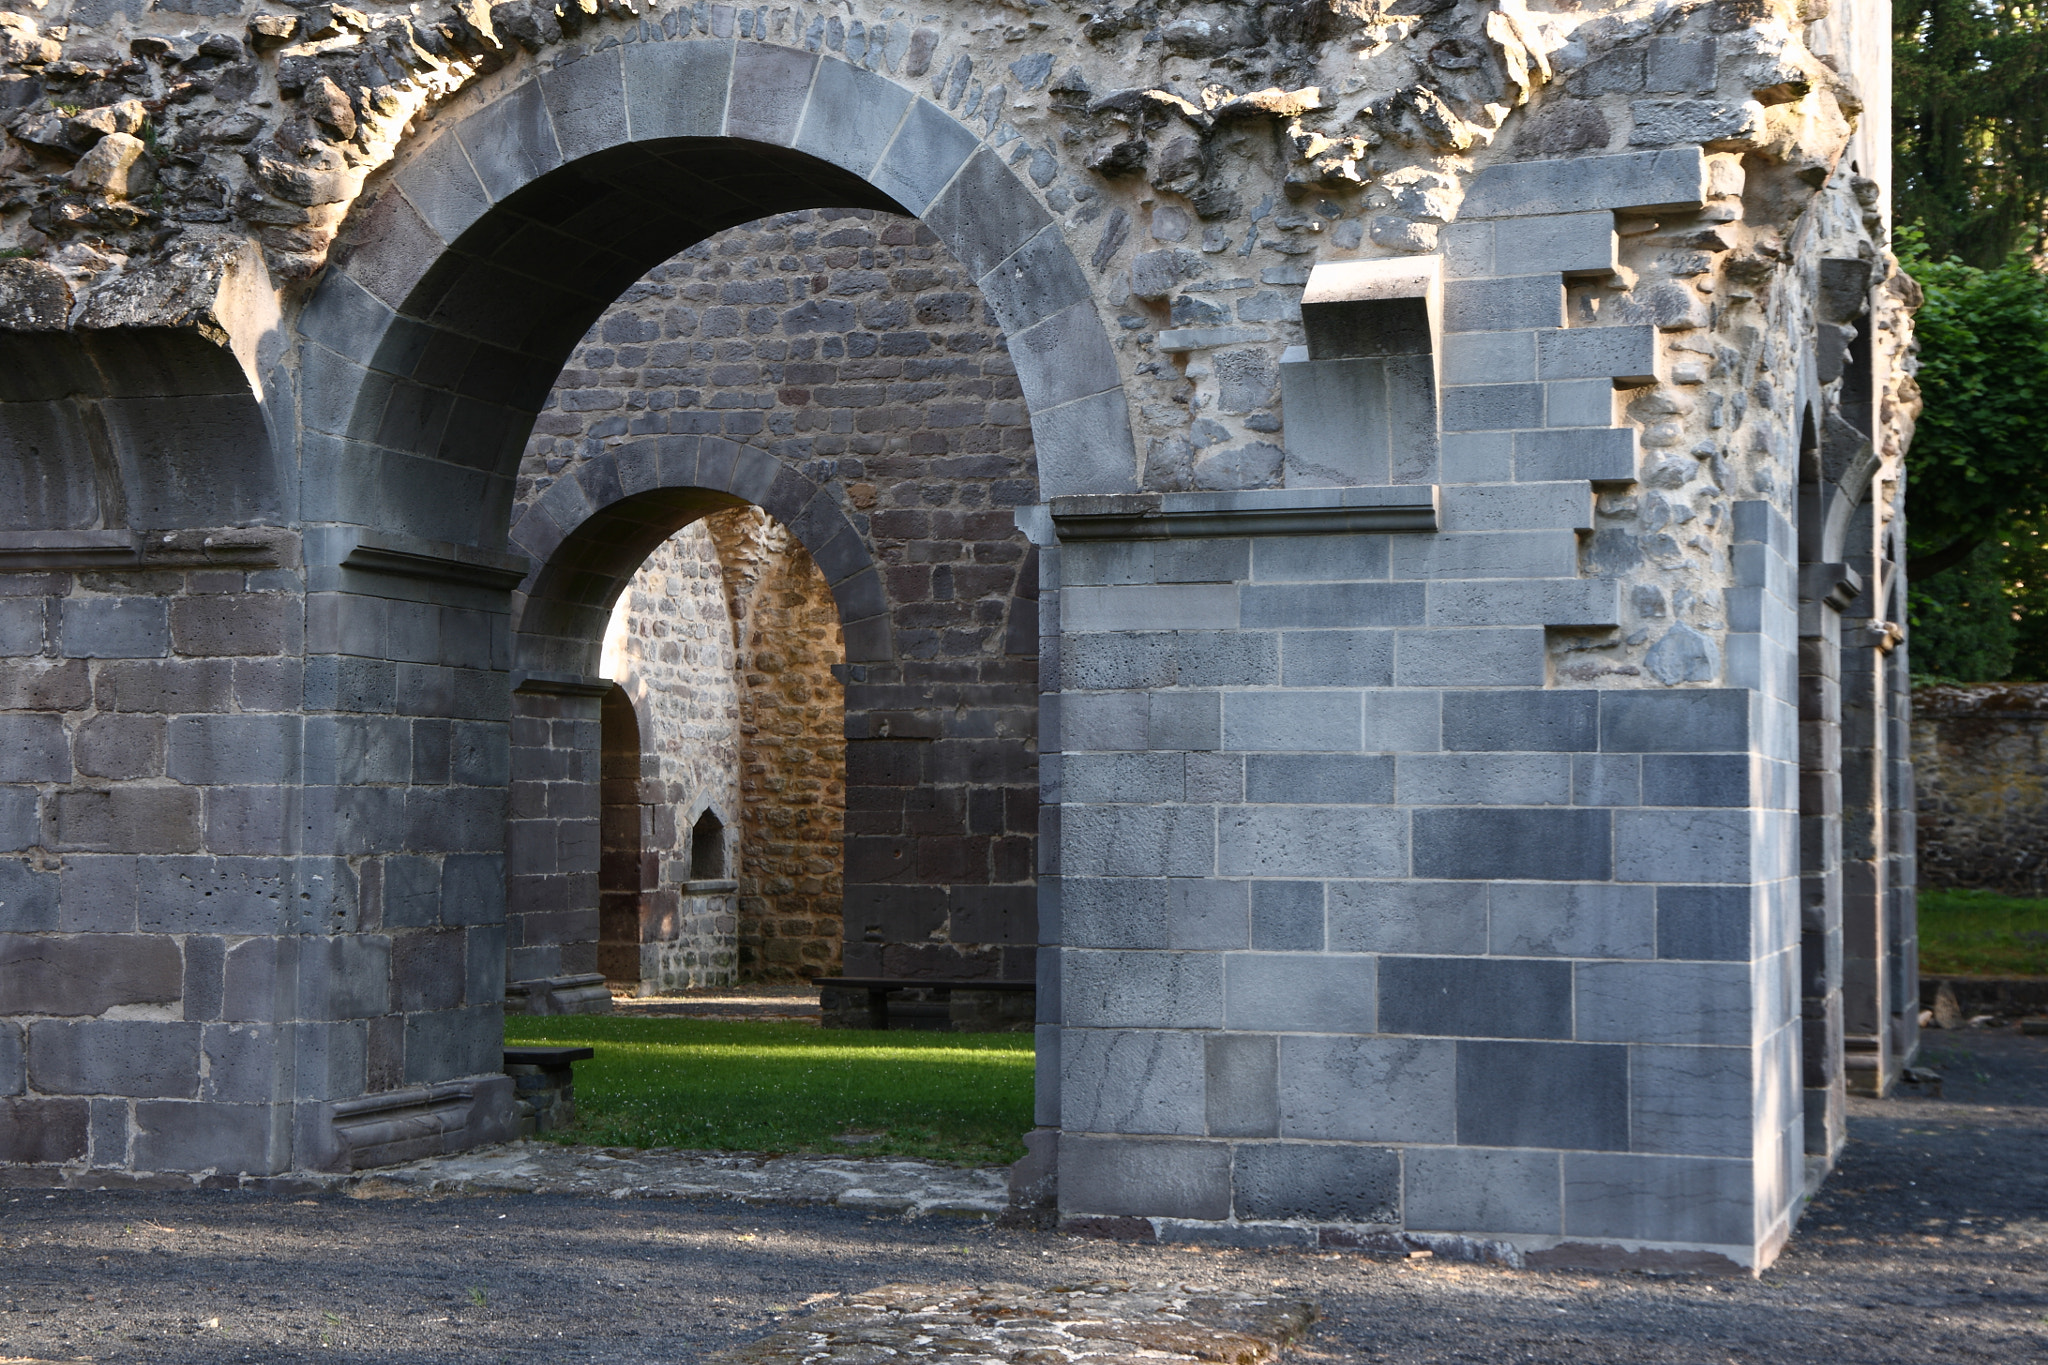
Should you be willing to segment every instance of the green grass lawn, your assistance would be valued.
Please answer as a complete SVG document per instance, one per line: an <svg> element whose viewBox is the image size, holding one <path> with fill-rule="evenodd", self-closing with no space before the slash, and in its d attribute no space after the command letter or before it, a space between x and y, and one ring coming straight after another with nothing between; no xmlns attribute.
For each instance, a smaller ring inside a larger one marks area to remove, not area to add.
<svg viewBox="0 0 2048 1365"><path fill-rule="evenodd" d="M2015 898L1984 891L1948 889L1921 889L1918 894L1921 974L1925 975L2048 976L2048 900Z"/></svg>
<svg viewBox="0 0 2048 1365"><path fill-rule="evenodd" d="M507 1044L589 1045L596 1057L575 1065L577 1127L562 1140L616 1146L906 1156L971 1165L1006 1163L1023 1156L1022 1135L1032 1127L1034 1054L1031 1035L844 1031L795 1024L590 1016L507 1017ZM847 1133L879 1135L856 1146L833 1140Z"/></svg>

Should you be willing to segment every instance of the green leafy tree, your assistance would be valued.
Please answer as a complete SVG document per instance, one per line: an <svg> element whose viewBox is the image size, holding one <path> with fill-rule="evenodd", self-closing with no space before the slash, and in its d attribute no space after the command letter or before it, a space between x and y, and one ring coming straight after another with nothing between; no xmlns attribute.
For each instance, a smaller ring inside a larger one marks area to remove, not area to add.
<svg viewBox="0 0 2048 1365"><path fill-rule="evenodd" d="M1980 546L1960 564L1939 575L1910 585L1911 663L1917 682L1971 682L2003 679L2012 672L2015 655L2015 626L2013 606L2006 593L2004 547L1994 542Z"/></svg>
<svg viewBox="0 0 2048 1365"><path fill-rule="evenodd" d="M1991 270L2016 250L2038 250L2043 242L2044 210L2048 210L2048 0L1894 0L1893 82L1895 202L1900 222L1918 222L1936 259L1955 255L1972 265Z"/></svg>
<svg viewBox="0 0 2048 1365"><path fill-rule="evenodd" d="M1920 349L1917 379L1925 403L1908 456L1910 556L1913 575L1924 579L1960 564L1980 546L2023 527L2048 526L2048 328L2048 279L2023 256L2013 255L1995 269L1983 270L1955 259L1933 260L1914 231L1900 230L1900 261L1927 295L1914 321Z"/></svg>

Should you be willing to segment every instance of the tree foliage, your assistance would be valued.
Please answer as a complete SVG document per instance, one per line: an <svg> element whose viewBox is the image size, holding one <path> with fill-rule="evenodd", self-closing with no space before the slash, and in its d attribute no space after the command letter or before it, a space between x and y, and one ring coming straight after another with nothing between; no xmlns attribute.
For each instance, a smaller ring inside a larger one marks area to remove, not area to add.
<svg viewBox="0 0 2048 1365"><path fill-rule="evenodd" d="M2043 244L2044 212L2048 212L2048 0L1893 0L1895 204L1900 222L1919 222L1935 259L1956 255L1977 268L1994 269L2015 250L2038 250Z"/></svg>
<svg viewBox="0 0 2048 1365"><path fill-rule="evenodd" d="M1909 529L1914 573L1924 578L1961 562L1979 545L2023 527L2048 526L2048 312L2048 278L2020 254L1987 271L1954 259L1934 260L1912 230L1900 230L1900 261L1925 292L1926 300L1914 319L1920 350L1917 378L1925 404L1908 455Z"/></svg>

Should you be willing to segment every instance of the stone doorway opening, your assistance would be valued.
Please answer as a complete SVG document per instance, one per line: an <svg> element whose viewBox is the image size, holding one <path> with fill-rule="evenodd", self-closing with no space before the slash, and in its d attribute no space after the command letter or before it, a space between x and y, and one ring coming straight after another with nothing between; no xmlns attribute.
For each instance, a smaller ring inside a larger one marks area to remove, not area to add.
<svg viewBox="0 0 2048 1365"><path fill-rule="evenodd" d="M614 993L647 997L760 980L801 980L839 970L845 782L843 636L828 583L797 537L767 513L750 506L712 514L677 531L643 563L612 608L600 671L612 685L600 705L599 969Z"/></svg>

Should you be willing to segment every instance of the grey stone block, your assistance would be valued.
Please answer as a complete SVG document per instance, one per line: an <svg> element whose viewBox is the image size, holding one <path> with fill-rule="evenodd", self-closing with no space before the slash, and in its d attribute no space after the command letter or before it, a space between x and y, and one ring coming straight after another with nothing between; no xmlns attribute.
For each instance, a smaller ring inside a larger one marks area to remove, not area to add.
<svg viewBox="0 0 2048 1365"><path fill-rule="evenodd" d="M74 658L159 658L168 654L170 637L167 599L159 597L68 598L59 603L61 654Z"/></svg>
<svg viewBox="0 0 2048 1365"><path fill-rule="evenodd" d="M132 1147L134 1168L139 1171L184 1172L213 1170L268 1174L283 1170L289 1149L289 1108L281 1105L236 1105L157 1098L136 1103Z"/></svg>
<svg viewBox="0 0 2048 1365"><path fill-rule="evenodd" d="M1063 630L1080 633L1138 631L1235 629L1239 620L1239 590L1232 584L1148 584L1068 587L1061 593L1061 619Z"/></svg>
<svg viewBox="0 0 2048 1365"><path fill-rule="evenodd" d="M416 149L394 176L399 192L443 242L453 242L489 209L493 198L482 184L458 133L452 130L424 146ZM481 125L461 130L479 138L487 148L491 146L490 136ZM506 116L493 106L476 116L496 122ZM538 91L527 97L538 107ZM502 185L508 193L516 184Z"/></svg>
<svg viewBox="0 0 2048 1365"><path fill-rule="evenodd" d="M1130 492L1137 488L1137 455L1126 398L1118 388L1046 410L1033 409L1030 415L1034 447L1038 458L1040 493L1047 498L1080 494Z"/></svg>
<svg viewBox="0 0 2048 1365"><path fill-rule="evenodd" d="M1445 484L1475 484L1504 483L1513 479L1511 436L1507 433L1487 432L1444 433L1440 448L1440 477ZM1401 554L1400 542L1396 541L1395 554ZM1394 577L1404 576L1396 568Z"/></svg>
<svg viewBox="0 0 2048 1365"><path fill-rule="evenodd" d="M354 1098L363 1092L368 1072L368 1023L364 1021L299 1023L292 1029L295 1056L294 1073L294 1096L300 1101Z"/></svg>
<svg viewBox="0 0 2048 1365"><path fill-rule="evenodd" d="M1061 1113L1063 1127L1084 1132L1201 1135L1206 1127L1204 1039L1200 1034L1153 1029L1122 1031L1070 1027L1063 1031L1061 1047Z"/></svg>
<svg viewBox="0 0 2048 1365"><path fill-rule="evenodd" d="M1628 1050L1623 1047L1551 1042L1462 1041L1457 1044L1457 1140L1460 1146L1544 1148L1623 1151L1628 1147Z"/></svg>
<svg viewBox="0 0 2048 1365"><path fill-rule="evenodd" d="M217 853L235 855L281 854L289 847L292 821L292 788L282 785L259 786L213 786L204 791L204 846Z"/></svg>
<svg viewBox="0 0 2048 1365"><path fill-rule="evenodd" d="M1587 480L1597 482L1630 483L1639 477L1635 428L1570 427L1552 420L1553 431L1518 431L1515 435L1515 478L1525 481Z"/></svg>
<svg viewBox="0 0 2048 1365"><path fill-rule="evenodd" d="M1619 584L1611 579L1575 578L1555 580L1530 579L1484 583L1437 580L1428 584L1427 619L1430 625L1444 627L1537 624L1549 626L1611 626L1620 623Z"/></svg>
<svg viewBox="0 0 2048 1365"><path fill-rule="evenodd" d="M1540 809L1458 809L1417 811L1413 819L1414 873L1425 878L1448 879L1599 881L1613 876L1611 814L1603 810L1552 810Z"/></svg>
<svg viewBox="0 0 2048 1365"><path fill-rule="evenodd" d="M1342 806L1249 806L1220 808L1218 868L1223 876L1346 878L1395 876L1407 873L1407 837L1400 811Z"/></svg>
<svg viewBox="0 0 2048 1365"><path fill-rule="evenodd" d="M1627 208L1698 207L1706 201L1707 167L1700 148L1686 147L1664 151L1504 163L1489 166L1472 178L1461 206L1462 218L1513 218Z"/></svg>
<svg viewBox="0 0 2048 1365"><path fill-rule="evenodd" d="M1766 136L1766 111L1760 102L1753 100L1635 100L1629 104L1634 125L1630 138L1631 145L1649 147L1687 143L1752 143Z"/></svg>
<svg viewBox="0 0 2048 1365"><path fill-rule="evenodd" d="M79 726L74 737L74 752L79 771L90 776L113 778L139 778L163 775L165 750L165 722L161 716L97 715Z"/></svg>
<svg viewBox="0 0 2048 1365"><path fill-rule="evenodd" d="M18 714L0 715L0 782L26 783L43 782L68 782L72 776L72 760L62 719L55 715Z"/></svg>
<svg viewBox="0 0 2048 1365"><path fill-rule="evenodd" d="M1602 694L1601 749L1610 752L1679 752L1746 751L1750 743L1749 695L1740 689L1688 689L1678 692L1613 691Z"/></svg>
<svg viewBox="0 0 2048 1365"><path fill-rule="evenodd" d="M1375 1012L1375 959L1369 957L1315 953L1234 953L1227 955L1225 1027L1235 1030L1265 1031L1365 1033L1373 1031Z"/></svg>
<svg viewBox="0 0 2048 1365"><path fill-rule="evenodd" d="M614 48L560 63L541 73L538 79L554 130L557 145L565 160L576 160L631 141L628 125L628 112L620 67L620 49Z"/></svg>
<svg viewBox="0 0 2048 1365"><path fill-rule="evenodd" d="M929 101L920 98L911 104L891 145L869 179L877 187L912 213L921 213L954 176L980 143L973 133Z"/></svg>
<svg viewBox="0 0 2048 1365"><path fill-rule="evenodd" d="M139 866L139 923L144 932L246 935L279 932L293 911L289 866L283 858L198 856L144 857Z"/></svg>
<svg viewBox="0 0 2048 1365"><path fill-rule="evenodd" d="M1206 808L1146 806L1068 806L1063 809L1060 839L1061 868L1069 876L1206 876L1215 870L1216 833L1213 814Z"/></svg>
<svg viewBox="0 0 2048 1365"><path fill-rule="evenodd" d="M1216 1137L1271 1137L1279 1135L1278 1052L1276 1038L1260 1035L1228 1034L1205 1036L1205 1097L1207 1133Z"/></svg>
<svg viewBox="0 0 2048 1365"><path fill-rule="evenodd" d="M39 844L41 831L37 790L30 786L0 786L0 851L10 852L27 850Z"/></svg>
<svg viewBox="0 0 2048 1365"><path fill-rule="evenodd" d="M979 279L1052 222L1049 214L993 149L983 147L970 156L950 182L920 213L927 225L944 240L956 259ZM898 144L911 130L907 119ZM898 149L892 145L890 159L894 159Z"/></svg>
<svg viewBox="0 0 2048 1365"><path fill-rule="evenodd" d="M1445 432L1496 431L1538 426L1543 422L1544 388L1536 383L1465 386L1445 389L1443 408L1443 424Z"/></svg>
<svg viewBox="0 0 2048 1365"><path fill-rule="evenodd" d="M1079 303L1092 306L1092 293L1086 276L1070 250L1059 225L1055 224L1037 234L978 280L985 302L993 309L1006 334L1013 338ZM1072 388L1072 395L1091 394L1112 386L1115 371L1097 374L1090 383ZM1100 321L1090 312L1096 334L1101 335ZM1025 394L1035 402L1041 401L1027 384Z"/></svg>
<svg viewBox="0 0 2048 1365"><path fill-rule="evenodd" d="M1088 752L1137 751L1148 747L1150 709L1147 696L1140 692L1111 692L1093 695L1071 694L1061 698L1059 738L1060 750L1070 756Z"/></svg>
<svg viewBox="0 0 2048 1365"><path fill-rule="evenodd" d="M1455 1131L1455 1044L1449 1040L1288 1035L1280 1040L1281 1136L1352 1141L1445 1143L1453 1140Z"/></svg>
<svg viewBox="0 0 2048 1365"><path fill-rule="evenodd" d="M1304 692L1231 692L1224 695L1223 747L1235 751L1358 751L1361 738L1361 708L1358 693L1350 691Z"/></svg>
<svg viewBox="0 0 2048 1365"><path fill-rule="evenodd" d="M1088 1136L1065 1130L1059 1138L1059 1202L1062 1216L1092 1215L1166 1217L1212 1220L1227 1218L1231 1210L1232 1186L1231 1147L1223 1142Z"/></svg>
<svg viewBox="0 0 2048 1365"><path fill-rule="evenodd" d="M216 1024L207 1025L201 1041L206 1073L200 1098L230 1104L269 1103L292 1098L294 1026L269 1024Z"/></svg>
<svg viewBox="0 0 2048 1365"><path fill-rule="evenodd" d="M1279 682L1279 635L1264 631L1233 632L1183 632L1178 641L1178 682L1187 687L1245 687L1269 685Z"/></svg>
<svg viewBox="0 0 2048 1365"><path fill-rule="evenodd" d="M1641 760L1641 804L1652 806L1727 807L1751 805L1751 760L1743 754L1650 754Z"/></svg>
<svg viewBox="0 0 2048 1365"><path fill-rule="evenodd" d="M1456 751L1490 752L1591 750L1598 747L1599 693L1591 691L1530 690L1446 691L1442 701L1443 748Z"/></svg>
<svg viewBox="0 0 2048 1365"><path fill-rule="evenodd" d="M1403 755L1399 760L1398 799L1406 805L1566 805L1570 803L1571 757L1561 754L1462 753L1437 755Z"/></svg>
<svg viewBox="0 0 2048 1365"><path fill-rule="evenodd" d="M1505 882L1491 887L1490 952L1507 956L1549 956L1609 958L1651 958L1654 954L1655 916L1651 888L1616 885L1611 883Z"/></svg>
<svg viewBox="0 0 2048 1365"><path fill-rule="evenodd" d="M1060 952L1063 1022L1070 1027L1133 1028L1219 1028L1223 1022L1223 967L1221 957L1212 953L1135 953L1068 949Z"/></svg>
<svg viewBox="0 0 2048 1365"><path fill-rule="evenodd" d="M1603 428L1612 426L1616 419L1617 392L1612 383L1605 379L1552 380L1546 383L1545 422L1551 428Z"/></svg>
<svg viewBox="0 0 2048 1365"><path fill-rule="evenodd" d="M1411 687L1493 685L1506 687L1542 685L1546 671L1542 626L1523 628L1485 629L1443 628L1399 631L1396 641L1395 676L1396 686Z"/></svg>
<svg viewBox="0 0 2048 1365"><path fill-rule="evenodd" d="M298 938L254 937L229 946L226 957L221 1018L230 1021L276 1021L295 1017Z"/></svg>
<svg viewBox="0 0 2048 1365"><path fill-rule="evenodd" d="M1656 378L1655 362L1657 352L1656 329L1647 323L1638 325L1548 330L1537 334L1537 377L1545 380L1608 379L1631 386L1653 383Z"/></svg>
<svg viewBox="0 0 2048 1365"><path fill-rule="evenodd" d="M1387 687L1392 685L1394 635L1388 630L1357 631L1289 631L1282 638L1283 657L1281 679L1288 687Z"/></svg>
<svg viewBox="0 0 2048 1365"><path fill-rule="evenodd" d="M642 141L675 137L714 137L723 132L727 91L730 81L732 46L726 43L688 41L632 44L622 48L624 98L633 140Z"/></svg>
<svg viewBox="0 0 2048 1365"><path fill-rule="evenodd" d="M1562 1184L1559 1154L1554 1152L1452 1148L1416 1148L1404 1153L1404 1225L1412 1230L1491 1234L1528 1233L1556 1235L1562 1231Z"/></svg>
<svg viewBox="0 0 2048 1365"><path fill-rule="evenodd" d="M1400 1155L1392 1149L1348 1145L1292 1143L1246 1143L1235 1147L1232 1171L1235 1213L1240 1219L1261 1220L1305 1219L1366 1224L1391 1224L1400 1222Z"/></svg>
<svg viewBox="0 0 2048 1365"><path fill-rule="evenodd" d="M1259 881L1251 884L1251 947L1263 950L1320 952L1324 946L1324 888L1322 882L1278 881Z"/></svg>
<svg viewBox="0 0 2048 1365"><path fill-rule="evenodd" d="M57 874L39 870L27 859L0 858L0 933L25 933L54 930L60 926L60 882Z"/></svg>
<svg viewBox="0 0 2048 1365"><path fill-rule="evenodd" d="M562 158L540 87L531 81L513 85L483 109L465 118L455 130L474 172L491 199L501 201L562 163ZM470 188L463 181L460 164L452 154L445 165L428 167L418 158L398 177L408 197L451 243L455 238L444 231L442 220L426 210L413 188L431 177L446 175L467 196ZM469 226L469 221L460 221L456 233ZM447 215L452 226L458 221L454 215Z"/></svg>
<svg viewBox="0 0 2048 1365"><path fill-rule="evenodd" d="M1741 883L1750 880L1752 868L1765 862L1763 848L1754 843L1748 810L1637 810L1614 812L1614 878L1625 881L1701 883Z"/></svg>
<svg viewBox="0 0 2048 1365"><path fill-rule="evenodd" d="M304 722L304 779L311 784L345 786L373 783L403 783L412 779L413 723L398 717L372 716L308 716Z"/></svg>
<svg viewBox="0 0 2048 1365"><path fill-rule="evenodd" d="M1034 407L1052 408L1112 388L1117 375L1116 356L1092 301L1084 299L1008 336L1007 346L1026 400ZM996 266L987 278L1019 281L1011 272L1024 269L1011 258ZM1054 235L1057 229L1046 229L1030 240L1038 242Z"/></svg>
<svg viewBox="0 0 2048 1365"><path fill-rule="evenodd" d="M130 1102L123 1099L96 1099L91 1101L90 1138L90 1161L95 1168L126 1167L130 1162L129 1142L131 1126Z"/></svg>
<svg viewBox="0 0 2048 1365"><path fill-rule="evenodd" d="M126 785L109 789L60 791L44 803L45 843L63 851L145 853L195 851L199 846L201 799L198 790Z"/></svg>
<svg viewBox="0 0 2048 1365"><path fill-rule="evenodd" d="M1686 35L1650 39L1645 57L1645 89L1654 93L1712 93L1715 83L1716 41L1712 38Z"/></svg>
<svg viewBox="0 0 2048 1365"><path fill-rule="evenodd" d="M1163 751L1213 751L1221 745L1221 700L1219 694L1208 692L1160 692L1149 697L1146 744L1150 749ZM1166 799L1183 799L1176 796Z"/></svg>
<svg viewBox="0 0 2048 1365"><path fill-rule="evenodd" d="M1641 796L1640 759L1632 755L1582 754L1574 756L1574 804L1582 806L1629 806L1639 804Z"/></svg>
<svg viewBox="0 0 2048 1365"><path fill-rule="evenodd" d="M175 780L189 784L276 784L291 776L298 756L299 717L289 715L264 714L256 715L207 715L176 718L169 725L167 772Z"/></svg>
<svg viewBox="0 0 2048 1365"><path fill-rule="evenodd" d="M380 1016L392 1008L393 959L391 938L382 934L306 935L299 940L297 984L298 998L296 1017L308 1020L344 1020Z"/></svg>
<svg viewBox="0 0 2048 1365"><path fill-rule="evenodd" d="M1569 963L1526 960L1387 956L1381 959L1379 1027L1385 1033L1491 1038L1572 1038L1572 969Z"/></svg>
<svg viewBox="0 0 2048 1365"><path fill-rule="evenodd" d="M409 1014L405 1018L405 1080L409 1083L429 1083L499 1071L502 1063L503 1027L502 1001L493 1004Z"/></svg>
<svg viewBox="0 0 2048 1365"><path fill-rule="evenodd" d="M184 967L182 1015L186 1021L217 1021L222 1017L226 950L226 939L214 936L189 935L184 940Z"/></svg>
<svg viewBox="0 0 2048 1365"><path fill-rule="evenodd" d="M0 601L0 656L21 657L42 654L44 646L44 599L24 597Z"/></svg>
<svg viewBox="0 0 2048 1365"><path fill-rule="evenodd" d="M200 1074L200 1024L135 1020L43 1020L28 1029L28 1069L32 1088L46 1094L107 1094L138 1098L195 1098Z"/></svg>
<svg viewBox="0 0 2048 1365"><path fill-rule="evenodd" d="M1526 271L1555 270L1567 275L1605 274L1612 271L1617 263L1617 239L1611 210L1519 217L1510 223L1500 224L1497 229L1513 258L1514 269Z"/></svg>
<svg viewBox="0 0 2048 1365"><path fill-rule="evenodd" d="M1441 530L1450 533L1470 533L1527 530L1558 530L1589 531L1593 528L1592 493L1583 480L1540 483L1529 482L1448 486L1441 490Z"/></svg>
<svg viewBox="0 0 2048 1365"><path fill-rule="evenodd" d="M1072 947L1140 949L1193 946L1169 942L1170 882L1157 878L1095 878L1067 876L1060 879L1059 942ZM1041 909L1041 930L1047 928ZM1240 938L1242 913L1240 904Z"/></svg>
<svg viewBox="0 0 2048 1365"><path fill-rule="evenodd" d="M1248 883L1207 879L1171 879L1166 882L1168 899L1168 941L1172 949L1242 949L1249 945Z"/></svg>
<svg viewBox="0 0 2048 1365"><path fill-rule="evenodd" d="M1344 754L1288 754L1254 753L1245 758L1245 799L1252 803L1387 804L1394 800L1394 760L1384 755Z"/></svg>
<svg viewBox="0 0 2048 1365"><path fill-rule="evenodd" d="M84 934L74 935L0 934L0 1014L73 1016L101 1014L118 1006L167 1004L180 998L183 987L183 967L175 940L151 935Z"/></svg>
<svg viewBox="0 0 2048 1365"><path fill-rule="evenodd" d="M1752 894L1748 886L1684 886L1664 885L1656 888L1658 957L1665 959L1747 961L1751 958Z"/></svg>
<svg viewBox="0 0 2048 1365"><path fill-rule="evenodd" d="M1445 339L1443 362L1443 382L1448 385L1495 385L1536 379L1535 333L1531 331L1456 332Z"/></svg>
<svg viewBox="0 0 2048 1365"><path fill-rule="evenodd" d="M1390 537L1373 535L1263 537L1254 542L1254 556L1249 577L1262 582L1318 582L1386 579Z"/></svg>
<svg viewBox="0 0 2048 1365"><path fill-rule="evenodd" d="M1566 1153L1564 1158L1565 1234L1571 1237L1607 1237L1658 1242L1739 1247L1746 1256L1754 1237L1755 1170L1749 1160L1716 1160L1661 1156Z"/></svg>
<svg viewBox="0 0 2048 1365"><path fill-rule="evenodd" d="M11 1021L0 1022L0 1098L21 1095L26 1087L26 1067L21 1024Z"/></svg>
<svg viewBox="0 0 2048 1365"><path fill-rule="evenodd" d="M1462 882L1403 881L1336 881L1328 885L1327 923L1330 949L1342 952L1424 953L1484 953L1487 945L1488 895L1485 886Z"/></svg>
<svg viewBox="0 0 2048 1365"><path fill-rule="evenodd" d="M81 1160L87 1156L90 1113L90 1102L80 1099L0 1098L0 1161L28 1165L54 1165Z"/></svg>
<svg viewBox="0 0 2048 1365"><path fill-rule="evenodd" d="M1443 326L1445 333L1521 331L1561 328L1564 324L1564 291L1561 279L1554 273L1449 281L1444 285Z"/></svg>
<svg viewBox="0 0 2048 1365"><path fill-rule="evenodd" d="M809 52L763 44L739 44L734 51L732 80L725 125L725 135L780 146L792 146L820 58Z"/></svg>
<svg viewBox="0 0 2048 1365"><path fill-rule="evenodd" d="M1754 1009L1747 963L1661 962L1581 962L1575 967L1577 1038L1596 1041L1718 1046L1745 1046L1751 1038Z"/></svg>
<svg viewBox="0 0 2048 1365"><path fill-rule="evenodd" d="M137 885L136 872L137 859L131 855L72 855L64 857L59 882L59 929L68 933L95 932L133 932L136 928Z"/></svg>
<svg viewBox="0 0 2048 1365"><path fill-rule="evenodd" d="M1747 1047L1669 1047L1641 1046L1631 1049L1630 1082L1631 1148L1639 1152L1748 1159L1752 1155L1755 1104L1750 1053Z"/></svg>
<svg viewBox="0 0 2048 1365"><path fill-rule="evenodd" d="M505 914L506 861L503 855L494 853L449 853L442 860L440 922L447 925L486 925L502 923Z"/></svg>
<svg viewBox="0 0 2048 1365"><path fill-rule="evenodd" d="M1436 752L1441 746L1441 694L1433 692L1385 689L1363 691L1363 744L1368 751L1395 752Z"/></svg>

